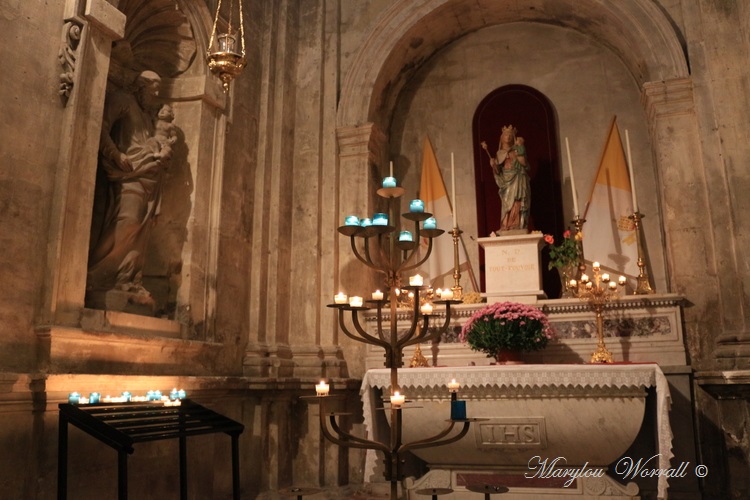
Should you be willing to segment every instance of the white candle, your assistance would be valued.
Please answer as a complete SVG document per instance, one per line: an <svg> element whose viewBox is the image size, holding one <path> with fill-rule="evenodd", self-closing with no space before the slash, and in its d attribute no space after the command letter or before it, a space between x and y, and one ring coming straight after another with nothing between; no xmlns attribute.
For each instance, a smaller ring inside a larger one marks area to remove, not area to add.
<svg viewBox="0 0 750 500"><path fill-rule="evenodd" d="M399 407L405 403L405 395L401 395L397 390L390 398L391 405L396 406L394 407Z"/></svg>
<svg viewBox="0 0 750 500"><path fill-rule="evenodd" d="M348 299L347 295L342 292L340 292L334 296L334 302L337 304L346 304Z"/></svg>
<svg viewBox="0 0 750 500"><path fill-rule="evenodd" d="M456 380L457 379L452 379L450 383L448 383L449 392L454 393L458 392L460 385Z"/></svg>
<svg viewBox="0 0 750 500"><path fill-rule="evenodd" d="M363 298L359 296L353 296L349 298L349 305L352 307L362 307L363 305Z"/></svg>
<svg viewBox="0 0 750 500"><path fill-rule="evenodd" d="M589 278L587 274L583 273L585 274L582 274L580 279L582 283L584 283L588 282Z"/></svg>
<svg viewBox="0 0 750 500"><path fill-rule="evenodd" d="M568 137L565 137L565 142L566 146L567 156L571 186L572 194L573 198L574 212L575 218L578 218L580 215L578 204L577 193L575 185L571 156L568 139Z"/></svg>
<svg viewBox="0 0 750 500"><path fill-rule="evenodd" d="M372 300L383 300L384 294L380 290L376 290L376 291L372 293Z"/></svg>
<svg viewBox="0 0 750 500"><path fill-rule="evenodd" d="M433 307L430 303L426 303L422 305L420 311L421 309L422 314L427 315L428 315L432 314L433 308Z"/></svg>
<svg viewBox="0 0 750 500"><path fill-rule="evenodd" d="M455 153L451 152L451 199L452 213L453 227L457 229L457 218L456 213L457 207L455 191L455 175L454 158L454 154Z"/></svg>
<svg viewBox="0 0 750 500"><path fill-rule="evenodd" d="M604 273L603 275L602 273L602 281L607 282L611 281L610 280L610 277L608 273Z"/></svg>
<svg viewBox="0 0 750 500"><path fill-rule="evenodd" d="M409 278L409 282L410 286L422 286L423 284L423 279L421 275L417 274Z"/></svg>
<svg viewBox="0 0 750 500"><path fill-rule="evenodd" d="M594 261L592 265L593 270L598 271L600 268L600 263L598 261Z"/></svg>
<svg viewBox="0 0 750 500"><path fill-rule="evenodd" d="M321 382L315 386L316 390L316 394L319 396L327 396L329 392L329 386L325 381L321 380Z"/></svg>
<svg viewBox="0 0 750 500"><path fill-rule="evenodd" d="M627 281L626 277L621 275L618 280L619 285L623 286L625 285Z"/></svg>
<svg viewBox="0 0 750 500"><path fill-rule="evenodd" d="M571 279L569 282L569 286L572 288L576 288L577 286L577 281L575 279Z"/></svg>
<svg viewBox="0 0 750 500"><path fill-rule="evenodd" d="M609 282L609 288L613 290L617 288L617 283L614 282L614 281L610 281L612 282Z"/></svg>
<svg viewBox="0 0 750 500"><path fill-rule="evenodd" d="M626 128L625 132L626 142L627 156L628 170L630 179L633 210L634 214L638 212L638 207L636 195L635 182L633 171L631 153L629 137L628 131Z"/></svg>
<svg viewBox="0 0 750 500"><path fill-rule="evenodd" d="M454 292L450 289L445 289L447 290L443 290L440 296L442 300L452 300L454 296Z"/></svg>
<svg viewBox="0 0 750 500"><path fill-rule="evenodd" d="M393 177L393 161L390 161L390 165L389 174L390 177Z"/></svg>

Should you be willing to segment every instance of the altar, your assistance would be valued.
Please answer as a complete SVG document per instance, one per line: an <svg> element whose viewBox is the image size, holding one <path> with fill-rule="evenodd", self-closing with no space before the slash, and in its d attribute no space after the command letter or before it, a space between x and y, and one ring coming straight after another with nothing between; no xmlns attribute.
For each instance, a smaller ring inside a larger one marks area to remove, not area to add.
<svg viewBox="0 0 750 500"><path fill-rule="evenodd" d="M645 415L647 388L655 387L658 447L648 469L669 469L672 456L672 433L669 419L670 395L667 380L658 365L653 363L603 365L579 364L557 364L412 368L399 370L399 384L409 403L404 407L403 442L408 443L436 434L450 417L450 395L447 384L454 379L461 384L457 399L465 400L467 417L484 419L472 424L469 434L451 445L417 450L415 454L427 464L429 471L424 476L404 482L409 498L420 498L412 493L423 488L451 488L454 493L440 497L447 500L478 498L466 488L477 483L506 485L511 489L502 498L638 498L638 485L627 481L626 467L607 468L622 457L636 438ZM374 368L366 373L361 386L365 426L370 436L377 436L386 423L381 397L390 387L390 370ZM367 456L365 476L374 478L378 466L375 452ZM667 477L659 476L658 496L664 499L668 486ZM647 460L649 456L629 458Z"/></svg>

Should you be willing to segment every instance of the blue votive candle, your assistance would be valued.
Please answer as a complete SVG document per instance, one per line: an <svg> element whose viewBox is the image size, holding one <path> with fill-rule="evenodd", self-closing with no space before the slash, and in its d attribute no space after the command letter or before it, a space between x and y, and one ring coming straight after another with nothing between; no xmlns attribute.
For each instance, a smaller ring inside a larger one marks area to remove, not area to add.
<svg viewBox="0 0 750 500"><path fill-rule="evenodd" d="M174 388L170 391L169 396L170 401L174 401L178 399L179 399L178 390L175 388Z"/></svg>
<svg viewBox="0 0 750 500"><path fill-rule="evenodd" d="M372 225L372 220L369 218L362 218L360 221L360 226L363 227L368 227Z"/></svg>
<svg viewBox="0 0 750 500"><path fill-rule="evenodd" d="M373 225L382 226L387 226L388 224L388 215L384 213L376 213L373 217L372 223Z"/></svg>
<svg viewBox="0 0 750 500"><path fill-rule="evenodd" d="M382 187L385 188L395 188L397 185L395 177L388 176L390 177L385 177L382 182Z"/></svg>
<svg viewBox="0 0 750 500"><path fill-rule="evenodd" d="M432 217L429 218L423 221L423 229L437 229L437 223L436 218Z"/></svg>
<svg viewBox="0 0 750 500"><path fill-rule="evenodd" d="M160 401L162 398L162 394L160 390L156 390L155 392L154 390L154 400L156 401Z"/></svg>
<svg viewBox="0 0 750 500"><path fill-rule="evenodd" d="M80 394L77 392L73 392L69 394L68 402L75 405L79 404L80 400Z"/></svg>
<svg viewBox="0 0 750 500"><path fill-rule="evenodd" d="M402 231L400 232L399 241L413 242L413 237L411 232L409 231Z"/></svg>
<svg viewBox="0 0 750 500"><path fill-rule="evenodd" d="M126 402L131 402L132 396L130 392L128 391L123 391L121 394L121 396L124 400Z"/></svg>
<svg viewBox="0 0 750 500"><path fill-rule="evenodd" d="M466 420L466 402L462 400L457 400L455 401L451 401L451 420Z"/></svg>
<svg viewBox="0 0 750 500"><path fill-rule="evenodd" d="M155 398L155 393L153 390L149 390L146 395L147 401L153 401Z"/></svg>
<svg viewBox="0 0 750 500"><path fill-rule="evenodd" d="M178 398L181 400L186 398L186 392L184 389L180 389L179 391L178 389Z"/></svg>
<svg viewBox="0 0 750 500"><path fill-rule="evenodd" d="M89 396L89 403L91 404L95 404L100 403L100 393L96 392L92 392Z"/></svg>
<svg viewBox="0 0 750 500"><path fill-rule="evenodd" d="M410 201L410 212L417 213L423 213L425 209L425 205L423 200L417 199Z"/></svg>
<svg viewBox="0 0 750 500"><path fill-rule="evenodd" d="M348 226L357 226L361 223L358 217L353 215L350 215L345 217L345 225Z"/></svg>

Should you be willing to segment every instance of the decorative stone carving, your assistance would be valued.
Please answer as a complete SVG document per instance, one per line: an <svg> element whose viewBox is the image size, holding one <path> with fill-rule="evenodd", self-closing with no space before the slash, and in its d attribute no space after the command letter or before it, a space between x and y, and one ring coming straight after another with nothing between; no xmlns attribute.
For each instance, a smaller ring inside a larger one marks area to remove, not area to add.
<svg viewBox="0 0 750 500"><path fill-rule="evenodd" d="M83 27L82 23L76 19L71 19L64 24L62 36L62 41L58 56L63 71L60 75L60 84L58 92L63 99L65 105L69 99L74 83L74 76L78 54L78 48Z"/></svg>

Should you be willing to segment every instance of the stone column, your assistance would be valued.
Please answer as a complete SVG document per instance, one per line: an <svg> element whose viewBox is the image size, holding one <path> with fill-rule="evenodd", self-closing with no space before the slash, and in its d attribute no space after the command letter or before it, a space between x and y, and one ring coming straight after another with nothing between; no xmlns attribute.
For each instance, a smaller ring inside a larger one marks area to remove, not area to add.
<svg viewBox="0 0 750 500"><path fill-rule="evenodd" d="M714 172L716 166L703 160L703 139L696 116L692 80L688 78L644 83L642 98L649 120L651 137L654 147L662 208L670 287L676 293L692 292L688 299L695 305L684 312L688 333L688 345L694 363L701 361L712 348L712 339L725 330L727 325L740 320L733 295L737 295L730 263L719 254L730 245L723 231L727 224L717 224L717 219L726 209L721 191L717 189ZM646 217L643 224L659 223Z"/></svg>

